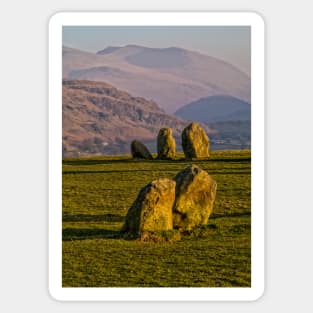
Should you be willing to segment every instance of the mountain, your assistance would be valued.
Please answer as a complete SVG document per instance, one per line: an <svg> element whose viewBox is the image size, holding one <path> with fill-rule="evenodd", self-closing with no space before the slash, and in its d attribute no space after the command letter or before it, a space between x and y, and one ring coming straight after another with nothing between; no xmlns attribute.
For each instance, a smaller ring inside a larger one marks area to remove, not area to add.
<svg viewBox="0 0 313 313"><path fill-rule="evenodd" d="M168 113L173 113L183 106L202 97L224 94L232 96L250 103L250 77L232 65L219 59L193 51L175 47L163 48L151 48L133 45L129 45L121 47L108 47L96 53L87 52L63 46L63 77L71 79L103 81L113 85L134 95L154 100Z"/></svg>
<svg viewBox="0 0 313 313"><path fill-rule="evenodd" d="M147 100L141 97L135 97L124 91L122 91L107 83L83 80L73 80L63 79L62 102L63 139L63 156L74 156L79 153L88 155L97 153L112 154L129 153L130 142L135 139L156 144L156 139L159 129L163 127L172 127L175 136L179 137L183 128L187 126L188 122L178 117L168 115L163 109L159 108L155 102ZM205 131L210 132L207 126Z"/></svg>
<svg viewBox="0 0 313 313"><path fill-rule="evenodd" d="M216 122L233 121L242 121L251 120L251 107L250 103L241 100L231 96L220 95L216 96L213 96L202 98L194 102L188 104L184 106L175 112L175 115L188 120L192 120L202 122L208 124Z"/></svg>

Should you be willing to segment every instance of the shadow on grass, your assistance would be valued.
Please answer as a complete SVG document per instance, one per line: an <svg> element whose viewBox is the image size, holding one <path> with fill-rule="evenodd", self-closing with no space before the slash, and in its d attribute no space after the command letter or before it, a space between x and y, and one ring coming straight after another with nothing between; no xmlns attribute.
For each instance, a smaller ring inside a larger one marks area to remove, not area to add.
<svg viewBox="0 0 313 313"><path fill-rule="evenodd" d="M121 169L119 170L106 170L88 171L63 171L63 175L74 174L96 174L105 173L112 174L116 173L137 172L151 172L154 170L148 169L133 169L129 170L125 169ZM158 168L158 172L162 172L162 171L166 172L168 170L159 170Z"/></svg>
<svg viewBox="0 0 313 313"><path fill-rule="evenodd" d="M238 171L206 171L211 175L244 175L251 174L251 170L248 170L244 169L240 171L236 170ZM242 188L241 188L237 190L242 190Z"/></svg>
<svg viewBox="0 0 313 313"><path fill-rule="evenodd" d="M76 160L71 159L69 160L65 159L61 162L64 164L69 165L75 165L79 166L84 165L88 166L91 165L110 164L115 163L126 163L133 162L133 159L115 160L116 159L108 160L102 160L84 159L74 159Z"/></svg>
<svg viewBox="0 0 313 313"><path fill-rule="evenodd" d="M62 237L63 241L83 240L92 239L115 239L122 238L122 234L120 231L110 230L100 229L78 228L64 228L62 232Z"/></svg>
<svg viewBox="0 0 313 313"><path fill-rule="evenodd" d="M245 217L243 216L251 217L251 212L240 212L242 213L237 213L221 214L213 214L210 216L210 220L225 218L240 217Z"/></svg>
<svg viewBox="0 0 313 313"><path fill-rule="evenodd" d="M117 164L138 163L143 164L160 163L175 163L184 162L188 162L190 161L183 158L182 158L174 160L164 160L154 159L150 160L146 159L134 159L131 158L127 159L100 159L96 160L90 159L63 159L62 163L65 165L86 166L92 165L111 164Z"/></svg>
<svg viewBox="0 0 313 313"><path fill-rule="evenodd" d="M235 162L233 163L240 162L251 162L251 157L239 158L216 158L212 158L206 159L200 160L202 159L192 159L178 158L174 160L163 160L155 159L151 160L141 159L131 159L133 158L125 159L96 159L98 160L90 159L65 159L62 161L64 165L89 166L91 165L112 164L139 163L143 164L148 163L146 164L155 163L172 163L170 164L177 163L197 163L218 162Z"/></svg>
<svg viewBox="0 0 313 313"><path fill-rule="evenodd" d="M125 218L124 216L113 214L91 215L89 214L77 214L75 215L63 215L62 219L64 223L65 222L123 222Z"/></svg>
<svg viewBox="0 0 313 313"><path fill-rule="evenodd" d="M216 162L231 162L229 163L235 162L233 163L238 162L251 162L251 157L247 157L245 158L221 158L213 159L209 159L209 161Z"/></svg>
<svg viewBox="0 0 313 313"><path fill-rule="evenodd" d="M87 171L63 171L62 173L63 175L82 174L105 174L123 173L130 172L128 173L135 172L153 172L153 170L149 169L134 169L130 170L122 169L120 170L107 170ZM251 170L248 170L244 169L240 171L209 171L210 176L211 175L244 175L251 174ZM157 169L158 172L174 172L177 170L175 169L168 169L160 170L162 169Z"/></svg>

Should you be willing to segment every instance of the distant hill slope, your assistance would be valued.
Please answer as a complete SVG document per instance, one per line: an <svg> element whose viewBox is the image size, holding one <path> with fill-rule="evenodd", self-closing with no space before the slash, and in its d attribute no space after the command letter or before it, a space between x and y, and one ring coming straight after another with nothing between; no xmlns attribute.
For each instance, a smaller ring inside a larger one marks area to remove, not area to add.
<svg viewBox="0 0 313 313"><path fill-rule="evenodd" d="M208 124L216 122L233 121L243 121L251 119L251 105L246 102L234 97L221 95L213 96L200 99L194 102L188 104L176 111L175 115L188 120L192 120L202 122Z"/></svg>
<svg viewBox="0 0 313 313"><path fill-rule="evenodd" d="M251 120L246 120L244 121L232 121L218 122L209 124L209 127L214 129L216 132L210 135L211 148L214 150L242 149L251 149Z"/></svg>
<svg viewBox="0 0 313 313"><path fill-rule="evenodd" d="M89 154L100 153L110 154L129 153L129 145L132 140L137 139L144 141L151 141L156 140L159 129L163 127L171 127L176 136L180 136L181 131L189 123L178 117L168 115L154 102L139 97L135 97L106 83L82 80L71 80L63 79L63 93L62 97L63 101L62 111L63 115L63 156L71 156L73 152Z"/></svg>
<svg viewBox="0 0 313 313"><path fill-rule="evenodd" d="M108 47L96 53L92 53L66 47L63 47L63 78L72 79L102 81L109 83L136 96L139 96L156 101L166 112L173 113L183 106L202 97L225 94L250 102L250 77L231 64L216 58L196 52L175 47L157 49L133 45L129 45L122 47Z"/></svg>

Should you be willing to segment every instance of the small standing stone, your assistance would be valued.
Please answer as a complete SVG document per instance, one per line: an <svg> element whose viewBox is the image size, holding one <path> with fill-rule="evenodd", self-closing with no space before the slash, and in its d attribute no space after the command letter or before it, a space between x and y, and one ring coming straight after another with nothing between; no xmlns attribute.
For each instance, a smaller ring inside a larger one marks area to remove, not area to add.
<svg viewBox="0 0 313 313"><path fill-rule="evenodd" d="M193 122L184 129L182 133L182 145L185 156L188 159L204 159L209 157L209 138L205 132L198 123Z"/></svg>
<svg viewBox="0 0 313 313"><path fill-rule="evenodd" d="M158 134L157 141L157 150L158 154L157 158L160 159L174 159L176 154L176 144L175 140L173 136L173 133L171 128L161 128Z"/></svg>
<svg viewBox="0 0 313 313"><path fill-rule="evenodd" d="M133 158L149 159L153 159L153 158L147 147L144 144L137 140L133 140L131 144L131 153Z"/></svg>

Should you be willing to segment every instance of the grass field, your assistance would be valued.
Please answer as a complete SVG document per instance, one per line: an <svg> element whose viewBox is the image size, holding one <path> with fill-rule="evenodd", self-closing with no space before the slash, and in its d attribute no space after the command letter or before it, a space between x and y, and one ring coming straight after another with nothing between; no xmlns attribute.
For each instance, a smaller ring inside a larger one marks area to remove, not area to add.
<svg viewBox="0 0 313 313"><path fill-rule="evenodd" d="M175 161L141 161L133 160L128 156L101 157L84 159L63 159L63 287L247 287L251 286L251 163L250 150L238 151L213 151L209 161L185 161L180 154ZM197 164L208 172L217 182L217 195L213 213L207 226L196 229L190 234L183 235L182 240L175 242L152 243L126 240L121 237L119 233L128 210L141 188L154 179L165 177L171 178L191 163Z"/></svg>

